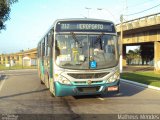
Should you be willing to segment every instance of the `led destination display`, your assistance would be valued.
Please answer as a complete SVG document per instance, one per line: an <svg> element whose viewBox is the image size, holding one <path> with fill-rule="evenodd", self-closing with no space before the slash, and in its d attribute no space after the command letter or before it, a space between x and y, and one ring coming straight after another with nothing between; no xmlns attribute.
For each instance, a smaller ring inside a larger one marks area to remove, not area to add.
<svg viewBox="0 0 160 120"><path fill-rule="evenodd" d="M81 22L83 21L79 22L77 21L69 22L64 21L62 22L57 23L56 30L58 32L68 32L72 31L70 32L74 31L81 32L81 31L85 32L83 31L92 32L98 32L96 31L105 32L115 32L115 29L113 23L107 22L96 22L90 21L92 22L86 21L88 22Z"/></svg>

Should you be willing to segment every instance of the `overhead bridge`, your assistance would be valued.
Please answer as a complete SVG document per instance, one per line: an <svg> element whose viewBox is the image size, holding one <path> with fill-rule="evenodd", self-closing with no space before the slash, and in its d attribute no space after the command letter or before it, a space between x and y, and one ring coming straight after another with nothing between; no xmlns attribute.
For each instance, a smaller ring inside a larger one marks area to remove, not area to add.
<svg viewBox="0 0 160 120"><path fill-rule="evenodd" d="M123 38L122 42L123 46L123 66L125 66L127 65L126 56L126 46L131 46L140 45L142 50L143 50L143 53L146 54L147 57L150 56L148 59L151 61L153 61L154 70L157 71L159 71L160 69L160 13L156 13L158 14L154 14L147 16L146 16L128 21L124 22L122 25L120 24L116 25L116 28L119 35L120 35L121 29L121 25L122 26L123 34ZM145 55L143 55L142 58L142 63L144 62L143 57L145 57ZM145 61L147 59L146 57ZM150 55L147 55L148 54Z"/></svg>

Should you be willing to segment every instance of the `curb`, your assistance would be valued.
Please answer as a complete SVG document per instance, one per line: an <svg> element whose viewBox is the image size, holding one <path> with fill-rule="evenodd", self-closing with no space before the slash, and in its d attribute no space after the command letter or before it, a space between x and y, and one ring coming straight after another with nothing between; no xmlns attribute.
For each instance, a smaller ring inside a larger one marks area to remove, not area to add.
<svg viewBox="0 0 160 120"><path fill-rule="evenodd" d="M120 81L125 82L139 86L152 89L160 91L160 88L158 87L153 86L140 83L131 81L129 80L124 79L120 79Z"/></svg>

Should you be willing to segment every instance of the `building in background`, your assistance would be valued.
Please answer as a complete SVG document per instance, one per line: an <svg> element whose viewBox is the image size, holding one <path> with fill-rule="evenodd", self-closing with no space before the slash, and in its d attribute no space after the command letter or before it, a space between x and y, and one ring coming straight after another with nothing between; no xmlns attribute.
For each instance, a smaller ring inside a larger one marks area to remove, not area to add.
<svg viewBox="0 0 160 120"><path fill-rule="evenodd" d="M19 66L19 65L24 66L36 66L37 64L37 50L35 47L34 49L26 50L27 51L22 51L17 53L5 54L0 54L0 65L5 65L7 67L12 66L16 66L14 65Z"/></svg>

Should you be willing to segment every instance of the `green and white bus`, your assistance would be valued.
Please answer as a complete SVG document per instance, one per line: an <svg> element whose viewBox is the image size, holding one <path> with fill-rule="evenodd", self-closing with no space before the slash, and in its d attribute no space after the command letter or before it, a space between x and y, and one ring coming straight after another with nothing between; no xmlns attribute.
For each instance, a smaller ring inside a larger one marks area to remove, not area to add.
<svg viewBox="0 0 160 120"><path fill-rule="evenodd" d="M113 22L105 20L93 19L60 19L56 20L52 27L49 30L43 37L38 44L38 73L42 84L45 84L47 88L49 88L51 95L58 96L66 96L73 95L71 96L83 95L87 95L102 94L110 92L119 92L119 81L120 77L119 70L119 60L118 39L115 27Z"/></svg>

